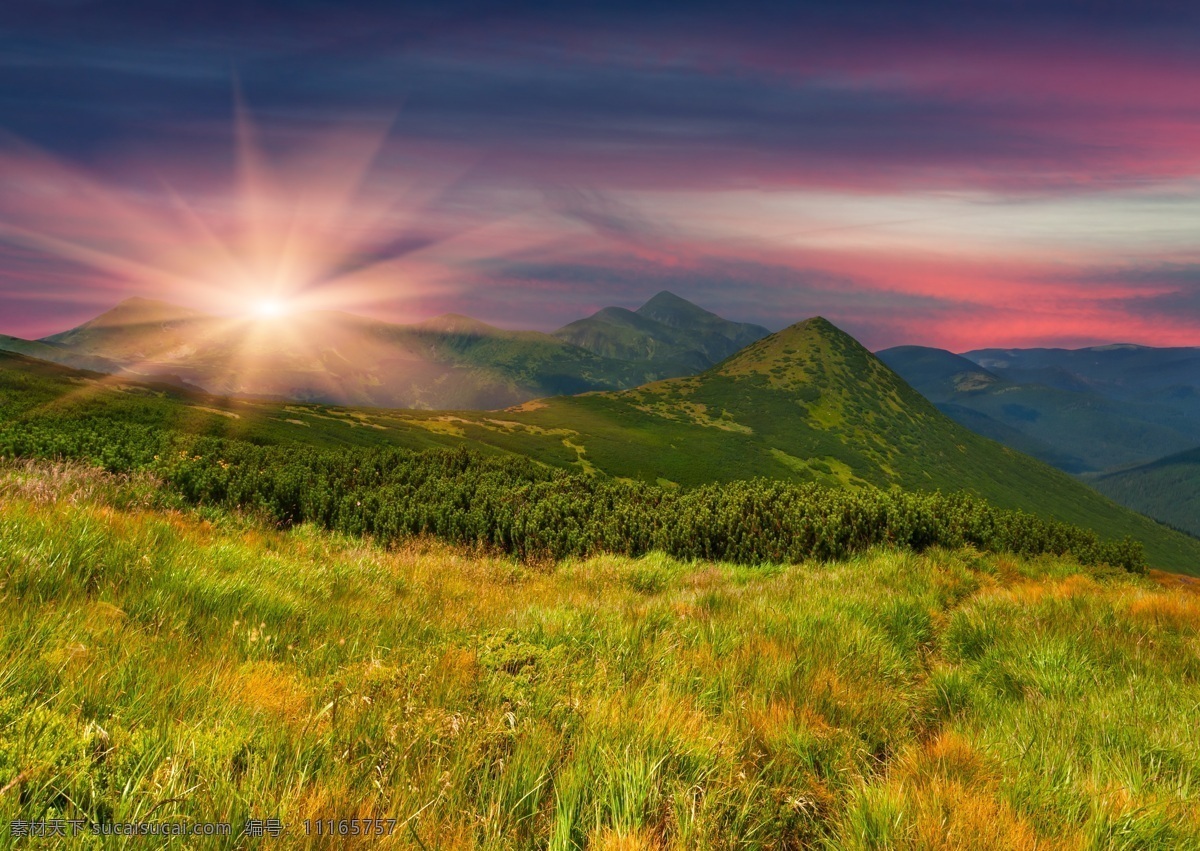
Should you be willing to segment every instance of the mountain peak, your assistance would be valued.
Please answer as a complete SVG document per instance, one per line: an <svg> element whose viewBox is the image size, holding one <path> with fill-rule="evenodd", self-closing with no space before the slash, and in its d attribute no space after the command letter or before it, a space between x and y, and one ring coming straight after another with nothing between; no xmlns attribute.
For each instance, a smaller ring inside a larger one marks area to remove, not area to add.
<svg viewBox="0 0 1200 851"><path fill-rule="evenodd" d="M665 289L660 291L650 298L642 307L648 307L652 305L659 304L665 305L680 304L694 307L695 305L689 301Z"/></svg>
<svg viewBox="0 0 1200 851"><path fill-rule="evenodd" d="M617 307L607 307L555 331L555 337L604 357L651 363L658 376L675 376L695 373L723 360L739 349L769 334L768 330L759 326L726 320L664 289L635 311Z"/></svg>
<svg viewBox="0 0 1200 851"><path fill-rule="evenodd" d="M138 296L134 296L123 299L111 310L136 311L147 311L170 312L184 314L198 314L199 312L170 302Z"/></svg>
<svg viewBox="0 0 1200 851"><path fill-rule="evenodd" d="M130 297L121 301L113 307L81 325L61 333L43 338L43 342L67 344L76 344L93 332L107 332L118 329L158 325L207 319L212 317L199 311L162 301L140 297Z"/></svg>
<svg viewBox="0 0 1200 851"><path fill-rule="evenodd" d="M173 304L159 299L152 299L140 296L130 296L120 301L115 307L122 308L167 307L173 307Z"/></svg>
<svg viewBox="0 0 1200 851"><path fill-rule="evenodd" d="M112 325L120 325L167 322L191 319L208 318L205 313L164 301L135 296L124 299L112 308L85 324L91 327L104 327Z"/></svg>
<svg viewBox="0 0 1200 851"><path fill-rule="evenodd" d="M721 319L716 315L689 301L663 289L635 311L639 315L657 320L671 326L678 326L682 324Z"/></svg>
<svg viewBox="0 0 1200 851"><path fill-rule="evenodd" d="M794 324L779 333L783 333L795 329L797 333L804 332L824 334L837 334L849 336L830 321L822 316L818 315Z"/></svg>
<svg viewBox="0 0 1200 851"><path fill-rule="evenodd" d="M795 389L804 385L827 382L831 385L845 388L862 387L875 382L890 389L903 382L854 338L823 317L817 316L791 325L748 346L715 367L713 373L729 376L765 376L769 385L783 389Z"/></svg>
<svg viewBox="0 0 1200 851"><path fill-rule="evenodd" d="M668 422L668 430L688 421L723 434L706 444L713 455L742 468L748 453L759 452L757 467L829 484L934 487L948 480L925 475L921 450L948 468L962 471L964 433L851 336L823 317L812 317L759 340L699 375L650 384L610 396ZM671 466L664 458L656 475L683 483L682 468L721 463L698 460L689 446L687 461ZM733 452L726 447L752 434L759 448Z"/></svg>
<svg viewBox="0 0 1200 851"><path fill-rule="evenodd" d="M857 345L857 341L822 316L818 316L803 320L765 337L735 355L731 361L744 358L759 359L771 357L781 354L786 350L797 345L809 346L818 341L843 338Z"/></svg>

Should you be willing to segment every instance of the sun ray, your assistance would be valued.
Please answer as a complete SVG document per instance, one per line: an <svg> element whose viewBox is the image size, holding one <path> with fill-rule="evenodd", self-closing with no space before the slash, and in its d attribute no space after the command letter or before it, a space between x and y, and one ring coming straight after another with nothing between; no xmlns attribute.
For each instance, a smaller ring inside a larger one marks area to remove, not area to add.
<svg viewBox="0 0 1200 851"><path fill-rule="evenodd" d="M0 164L8 178L0 183L0 240L90 271L89 293L97 304L116 294L146 296L200 312L187 320L187 341L165 321L159 334L135 332L127 337L136 341L114 361L120 370L78 388L81 395L130 381L165 377L192 383L216 394L243 395L248 388L275 387L282 396L298 391L336 397L339 378L328 362L349 311L395 317L407 305L420 305L459 290L462 270L477 262L547 242L550 238L533 217L537 193L507 191L500 204L471 204L464 187L479 159L468 151L438 152L429 169L398 168L413 156L389 147L398 114L331 129L275 127L264 133L255 121L238 84L233 91L232 168L223 178L159 162L147 179L108 183L19 140L0 147ZM423 356L414 349L411 366L402 357L399 368L420 371ZM43 301L66 298L49 288L37 297Z"/></svg>

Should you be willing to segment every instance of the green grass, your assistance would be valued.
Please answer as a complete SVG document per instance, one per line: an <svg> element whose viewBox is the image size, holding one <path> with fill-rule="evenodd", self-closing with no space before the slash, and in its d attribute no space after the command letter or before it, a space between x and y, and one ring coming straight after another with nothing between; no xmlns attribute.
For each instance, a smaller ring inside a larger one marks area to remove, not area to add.
<svg viewBox="0 0 1200 851"><path fill-rule="evenodd" d="M1052 558L1032 561L940 549L920 556L884 550L833 564L743 566L608 556L535 568L418 540L392 550L303 527L283 533L225 513L157 511L154 481L118 479L85 469L23 464L0 473L0 824L18 818L243 820L279 816L290 828L284 847L329 845L303 836L304 819L386 816L402 825L387 846L419 848L1029 848L1200 848L1200 733L1192 711L1200 702L1200 597L1186 587L1162 589L1149 579ZM210 839L172 847L234 846Z"/></svg>

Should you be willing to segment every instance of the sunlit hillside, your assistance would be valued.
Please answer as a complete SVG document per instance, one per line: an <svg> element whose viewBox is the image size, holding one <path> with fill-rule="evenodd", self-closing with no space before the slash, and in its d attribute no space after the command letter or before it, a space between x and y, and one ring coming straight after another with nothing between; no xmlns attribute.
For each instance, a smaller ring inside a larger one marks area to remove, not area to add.
<svg viewBox="0 0 1200 851"><path fill-rule="evenodd" d="M636 480L671 492L754 478L862 491L969 493L1001 507L1082 526L1110 539L1133 538L1142 544L1152 567L1200 575L1200 542L1116 505L1060 471L971 432L950 420L848 335L820 318L800 323L757 342L700 375L652 383L632 390L539 400L501 412L372 410L231 400L74 371L0 352L0 435L0 456L83 458L117 471L161 465L175 434L206 435L279 446L334 447L468 448L474 452L534 460L531 469L560 468L596 480Z"/></svg>
<svg viewBox="0 0 1200 851"><path fill-rule="evenodd" d="M699 372L770 333L761 326L729 321L663 290L635 311L609 307L551 334L501 329L464 315L445 314L414 324L392 324L337 310L297 310L285 302L265 301L237 316L218 316L156 300L129 298L77 327L34 341L0 335L0 350L138 380L155 380L218 394L274 398L288 401L415 409L496 409L544 396L631 387L653 380Z"/></svg>
<svg viewBox="0 0 1200 851"><path fill-rule="evenodd" d="M964 550L915 554L883 549L837 563L756 566L606 556L534 566L418 540L391 549L302 526L282 533L220 511L164 511L153 480L116 478L84 468L21 464L0 473L0 595L0 819L229 821L278 818L286 828L277 847L520 848L1200 848L1200 730L1190 709L1200 703L1200 597L1193 583L1160 587L1153 579L1055 558L1025 560ZM389 837L321 839L304 832L319 819L394 818ZM170 847L243 847L232 839L188 838Z"/></svg>

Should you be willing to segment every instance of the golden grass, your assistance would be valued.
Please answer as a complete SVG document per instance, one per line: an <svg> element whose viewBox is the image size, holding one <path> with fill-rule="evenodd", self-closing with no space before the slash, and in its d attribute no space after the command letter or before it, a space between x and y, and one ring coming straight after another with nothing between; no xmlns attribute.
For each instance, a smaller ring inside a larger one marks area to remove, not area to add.
<svg viewBox="0 0 1200 851"><path fill-rule="evenodd" d="M1191 589L1059 563L971 553L875 553L841 564L752 568L602 556L538 569L420 539L389 549L303 527L284 533L245 520L40 499L0 484L0 563L7 605L0 613L0 789L0 820L104 805L115 819L157 814L205 819L278 815L295 828L280 847L335 847L301 832L303 820L396 817L393 837L338 840L336 847L453 849L688 848L975 848L1199 848L1200 736L1187 708L1200 702L1200 599ZM966 618L980 634L969 653L946 653L949 631ZM98 727L112 744L95 756Z"/></svg>
<svg viewBox="0 0 1200 851"><path fill-rule="evenodd" d="M597 851L659 851L664 847L660 839L648 830L642 830L630 832L620 832L605 828L594 832L588 839L588 847L593 848Z"/></svg>
<svg viewBox="0 0 1200 851"><path fill-rule="evenodd" d="M304 684L287 668L280 663L260 660L245 663L224 680L231 700L257 713L266 713L292 727L303 723L310 711L310 694Z"/></svg>
<svg viewBox="0 0 1200 851"><path fill-rule="evenodd" d="M935 851L954 851L958 849L994 849L998 851L1020 851L1051 845L1039 837L1030 823L997 795L1001 772L981 754L963 734L946 730L924 744L910 749L900 756L889 773L888 786L904 803L908 814L905 847Z"/></svg>
<svg viewBox="0 0 1200 851"><path fill-rule="evenodd" d="M1193 632L1200 631L1200 596L1158 591L1138 593L1130 602L1128 610L1130 616L1137 621L1178 631L1188 630Z"/></svg>

